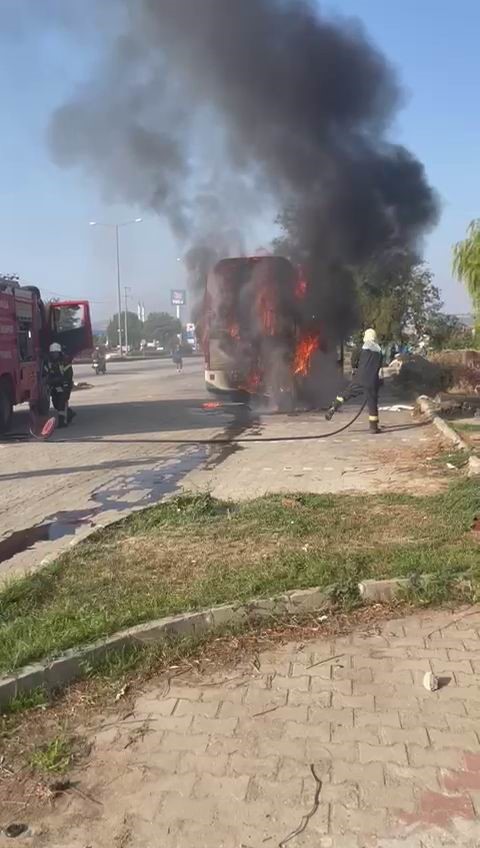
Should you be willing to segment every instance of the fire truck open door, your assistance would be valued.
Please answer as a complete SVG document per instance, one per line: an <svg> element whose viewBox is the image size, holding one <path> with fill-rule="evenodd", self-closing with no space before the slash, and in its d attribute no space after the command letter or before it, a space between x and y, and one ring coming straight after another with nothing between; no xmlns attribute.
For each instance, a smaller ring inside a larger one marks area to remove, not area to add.
<svg viewBox="0 0 480 848"><path fill-rule="evenodd" d="M87 301L63 301L49 304L49 314L48 318L50 343L58 342L68 357L72 358L90 354L93 348L93 338L89 305Z"/></svg>

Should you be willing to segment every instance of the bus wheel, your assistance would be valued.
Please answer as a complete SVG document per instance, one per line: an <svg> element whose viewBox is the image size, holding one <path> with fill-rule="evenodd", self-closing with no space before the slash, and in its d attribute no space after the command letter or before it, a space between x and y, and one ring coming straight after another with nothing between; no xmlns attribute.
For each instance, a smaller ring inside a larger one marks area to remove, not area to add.
<svg viewBox="0 0 480 848"><path fill-rule="evenodd" d="M13 407L10 385L8 380L4 378L0 378L0 434L4 434L9 431L12 423Z"/></svg>

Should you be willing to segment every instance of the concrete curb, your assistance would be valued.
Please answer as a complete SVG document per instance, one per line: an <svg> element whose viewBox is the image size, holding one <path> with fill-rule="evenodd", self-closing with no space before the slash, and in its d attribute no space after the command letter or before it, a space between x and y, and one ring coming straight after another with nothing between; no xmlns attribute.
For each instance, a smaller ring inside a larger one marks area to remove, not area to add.
<svg viewBox="0 0 480 848"><path fill-rule="evenodd" d="M362 600L366 603L388 603L394 600L401 590L407 589L410 583L409 578L392 578L394 579L374 580L366 580L359 583L359 590Z"/></svg>
<svg viewBox="0 0 480 848"><path fill-rule="evenodd" d="M417 402L421 412L430 417L432 422L443 435L451 442L460 449L470 450L469 446L461 436L442 418L436 412L435 402L427 396L423 395L417 398Z"/></svg>
<svg viewBox="0 0 480 848"><path fill-rule="evenodd" d="M201 611L182 614L148 622L119 632L107 638L78 649L69 650L54 660L25 667L8 677L0 679L0 708L19 695L43 688L48 691L64 687L84 674L86 666L97 663L111 654L132 646L154 644L170 636L197 636L226 626L252 623L270 617L303 613L324 608L330 603L328 593L315 587L310 589L292 591L276 597L256 600L242 604L228 604Z"/></svg>
<svg viewBox="0 0 480 848"><path fill-rule="evenodd" d="M109 637L78 649L70 649L54 660L23 667L10 676L0 680L0 708L7 705L14 697L40 689L50 691L63 688L85 675L87 667L104 660L109 654L121 651L128 647L153 645L169 637L199 636L229 626L254 624L268 618L319 611L330 607L332 590L314 587L300 590L294 590L271 598L257 599L241 604L237 603L227 604L195 612L189 612L141 624L118 632ZM410 586L410 578L378 579L364 580L357 585L363 603L390 603ZM429 574L419 579L428 582Z"/></svg>
<svg viewBox="0 0 480 848"><path fill-rule="evenodd" d="M417 398L418 405L422 414L428 415L434 425L457 449L466 451L470 453L472 449L470 445L462 438L448 422L437 414L435 404L433 400L427 396L423 395ZM469 477L480 475L480 458L475 456L469 456L467 473Z"/></svg>

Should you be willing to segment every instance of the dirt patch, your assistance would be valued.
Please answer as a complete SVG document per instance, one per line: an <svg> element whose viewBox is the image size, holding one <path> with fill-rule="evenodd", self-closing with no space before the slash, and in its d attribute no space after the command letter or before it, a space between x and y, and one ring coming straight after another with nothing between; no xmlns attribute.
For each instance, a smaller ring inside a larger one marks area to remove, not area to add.
<svg viewBox="0 0 480 848"><path fill-rule="evenodd" d="M399 444L395 451L380 450L377 454L377 459L391 469L392 482L382 485L382 490L394 492L399 490L426 495L444 491L448 488L450 481L446 473L446 465L438 461L446 454L447 446L440 440L431 440L423 446L407 446Z"/></svg>

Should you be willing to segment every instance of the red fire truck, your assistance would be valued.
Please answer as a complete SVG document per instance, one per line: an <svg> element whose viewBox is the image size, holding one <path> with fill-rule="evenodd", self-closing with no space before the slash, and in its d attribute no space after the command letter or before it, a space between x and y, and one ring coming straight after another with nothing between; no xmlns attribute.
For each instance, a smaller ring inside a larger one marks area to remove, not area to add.
<svg viewBox="0 0 480 848"><path fill-rule="evenodd" d="M14 281L0 281L0 433L6 433L10 429L14 405L28 402L31 409L39 415L47 415L49 407L49 396L44 373L44 365L50 344L55 341L60 343L67 356L72 359L84 352L91 351L93 344L89 305L87 301L67 301L44 304L38 289L33 286L22 286Z"/></svg>

